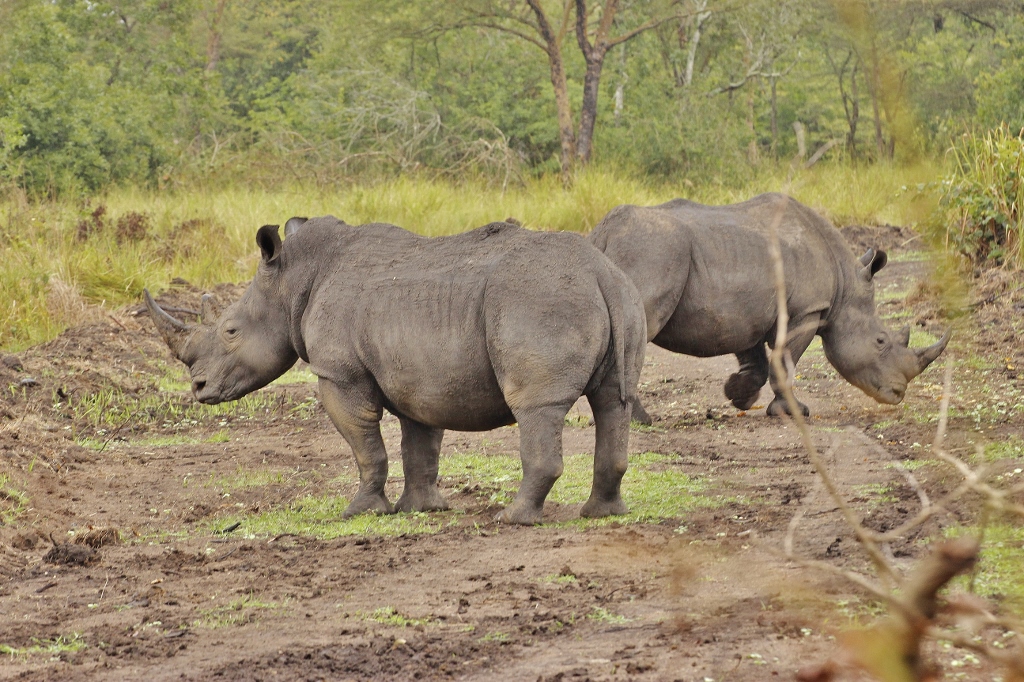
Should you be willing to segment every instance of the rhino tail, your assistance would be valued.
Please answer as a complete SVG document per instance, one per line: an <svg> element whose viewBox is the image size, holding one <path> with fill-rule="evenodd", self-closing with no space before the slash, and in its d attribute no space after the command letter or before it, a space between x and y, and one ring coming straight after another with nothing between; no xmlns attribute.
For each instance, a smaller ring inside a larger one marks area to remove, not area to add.
<svg viewBox="0 0 1024 682"><path fill-rule="evenodd" d="M627 382L625 356L626 348L625 309L628 288L617 281L609 266L601 269L598 279L599 287L609 312L609 316L611 331L611 340L615 357L616 371L618 376L620 400L625 403L629 395Z"/></svg>

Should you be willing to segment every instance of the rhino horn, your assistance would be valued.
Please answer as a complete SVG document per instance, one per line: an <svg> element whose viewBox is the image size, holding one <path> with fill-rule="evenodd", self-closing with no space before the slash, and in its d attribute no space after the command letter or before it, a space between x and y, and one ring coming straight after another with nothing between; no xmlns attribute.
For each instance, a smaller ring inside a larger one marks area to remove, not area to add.
<svg viewBox="0 0 1024 682"><path fill-rule="evenodd" d="M201 301L201 320L203 324L209 324L219 317L220 311L213 296L210 294L203 294Z"/></svg>
<svg viewBox="0 0 1024 682"><path fill-rule="evenodd" d="M183 361L182 352L185 342L195 327L186 324L171 316L159 306L151 296L148 290L144 289L144 297L150 316L161 335L175 356Z"/></svg>
<svg viewBox="0 0 1024 682"><path fill-rule="evenodd" d="M919 373L922 372L942 353L951 337L951 330L948 330L940 339L939 341L932 345L922 349L915 349L914 351L917 356L919 364Z"/></svg>
<svg viewBox="0 0 1024 682"><path fill-rule="evenodd" d="M909 347L910 333L910 326L905 326L897 332L896 336L896 340L904 347Z"/></svg>

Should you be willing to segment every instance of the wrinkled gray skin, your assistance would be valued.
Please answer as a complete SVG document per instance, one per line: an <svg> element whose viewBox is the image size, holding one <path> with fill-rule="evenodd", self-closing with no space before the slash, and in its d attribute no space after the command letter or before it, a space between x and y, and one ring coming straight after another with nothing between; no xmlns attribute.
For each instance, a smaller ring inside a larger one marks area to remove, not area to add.
<svg viewBox="0 0 1024 682"><path fill-rule="evenodd" d="M589 240L627 274L639 289L645 308L649 341L672 351L700 357L736 354L740 368L725 383L725 394L741 411L752 407L771 372L765 345L774 345L777 319L774 268L768 249L772 222L776 220L787 285L787 304L789 316L787 349L795 365L816 334L821 336L827 359L845 379L879 402L893 404L902 401L908 382L926 368L945 348L949 333L930 348L908 349L909 328L894 333L885 328L875 313L873 277L886 263L885 252L870 250L857 260L838 231L827 220L800 203L781 194L764 194L742 203L724 206L708 206L681 199L651 207L624 205L613 209L592 232ZM770 380L775 395L766 412L774 416L790 412L774 374ZM638 400L634 402L633 418L649 424L651 420ZM799 404L804 416L809 414L807 406Z"/></svg>
<svg viewBox="0 0 1024 682"><path fill-rule="evenodd" d="M626 468L629 421L646 345L645 317L636 287L600 253L577 235L533 232L498 222L461 235L428 239L384 223L353 227L331 217L289 220L283 245L276 226L263 226L256 237L263 256L257 274L243 296L215 320L205 299L203 325L187 326L164 313L146 293L150 313L175 355L190 368L193 393L200 402L212 404L239 398L271 382L302 357L319 378L320 398L332 421L354 451L361 486L345 513L442 510L449 506L437 489L438 459L444 429L485 430L519 422L524 480L515 499L497 518L507 522L531 524L541 521L544 499L563 469L561 435L566 413L581 395L586 395L594 411L596 443L592 492L580 515L590 517L626 513L619 486ZM379 424L384 408L400 417L405 488L394 508L386 497L387 458Z"/></svg>

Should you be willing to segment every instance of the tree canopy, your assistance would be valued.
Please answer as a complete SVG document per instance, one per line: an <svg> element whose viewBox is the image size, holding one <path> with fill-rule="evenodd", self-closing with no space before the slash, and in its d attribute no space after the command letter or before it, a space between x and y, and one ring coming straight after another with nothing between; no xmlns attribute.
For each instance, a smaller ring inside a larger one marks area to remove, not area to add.
<svg viewBox="0 0 1024 682"><path fill-rule="evenodd" d="M362 176L418 171L455 175L485 174L505 183L519 176L565 170L591 162L614 164L644 174L737 181L764 163L827 152L864 163L940 152L959 131L1007 124L1012 130L1024 127L1024 4L1019 0L528 0L349 0L338 4L298 0L9 0L0 12L0 183L39 192L99 189L113 183L169 184L222 178L270 183L293 179L324 184Z"/></svg>

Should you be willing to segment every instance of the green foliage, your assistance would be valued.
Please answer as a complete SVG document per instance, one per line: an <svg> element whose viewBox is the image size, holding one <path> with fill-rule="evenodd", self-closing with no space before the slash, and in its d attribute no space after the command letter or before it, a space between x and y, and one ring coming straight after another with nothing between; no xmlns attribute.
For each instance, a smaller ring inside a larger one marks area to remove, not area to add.
<svg viewBox="0 0 1024 682"><path fill-rule="evenodd" d="M557 170L560 145L550 67L544 50L508 29L526 25L482 20L479 12L532 17L523 0L458 2L268 0L260 3L225 3L215 0L19 1L0 8L0 185L22 187L34 196L104 189L116 184L193 188L242 182L270 187L297 182L317 188L416 174L462 180L472 178L503 187ZM605 59L597 106L594 161L643 176L735 188L797 153L796 122L806 130L808 153L836 141L829 158L878 161L940 150L951 134L973 124L1023 126L1024 18L1008 0L981 3L967 14L942 3L925 6L874 1L839 4L818 0L755 0L737 5L722 0L620 3L613 34L620 35L675 7L680 16L611 49ZM562 44L567 92L578 120L586 64L570 32ZM558 4L542 3L553 16Z"/></svg>
<svg viewBox="0 0 1024 682"><path fill-rule="evenodd" d="M950 152L955 162L952 173L945 182L942 202L948 213L945 235L946 243L973 263L1003 265L1018 268L1024 267L1024 134L1012 131L1006 125L983 133L968 133L958 139Z"/></svg>

